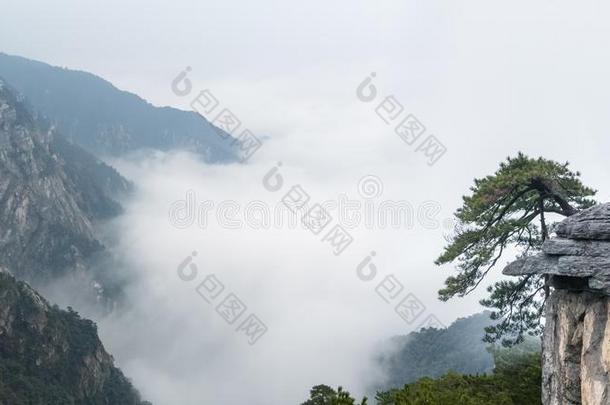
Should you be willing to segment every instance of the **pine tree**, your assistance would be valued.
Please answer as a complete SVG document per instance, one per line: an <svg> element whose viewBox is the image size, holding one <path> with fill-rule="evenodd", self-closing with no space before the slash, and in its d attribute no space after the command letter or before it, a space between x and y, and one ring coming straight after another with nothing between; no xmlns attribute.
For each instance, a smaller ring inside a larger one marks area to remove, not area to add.
<svg viewBox="0 0 610 405"><path fill-rule="evenodd" d="M439 298L445 301L457 296L462 297L476 289L507 253L515 253L519 256L531 255L540 250L542 243L549 235L549 216L570 216L595 204L591 198L597 191L583 185L580 179L580 173L571 171L568 163L563 164L542 158L534 159L520 153L516 158L507 158L494 174L480 179L475 179L470 195L463 197L463 205L454 213L458 223L455 234L435 263L440 265L452 262L457 262L457 274L447 278L445 287L439 291ZM540 321L550 286L546 278L536 275L527 275L513 281L500 281L488 287L489 297L480 303L493 310L492 318L498 320L497 324L486 329L486 341L493 342L501 340L504 345L511 345L521 342L526 333L534 335L540 333Z"/></svg>

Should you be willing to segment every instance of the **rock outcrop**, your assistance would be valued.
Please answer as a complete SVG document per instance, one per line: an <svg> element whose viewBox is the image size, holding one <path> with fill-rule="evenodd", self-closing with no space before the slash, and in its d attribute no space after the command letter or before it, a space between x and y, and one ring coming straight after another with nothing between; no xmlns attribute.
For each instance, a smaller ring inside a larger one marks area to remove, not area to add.
<svg viewBox="0 0 610 405"><path fill-rule="evenodd" d="M547 303L545 328L543 340L543 405L610 405L610 203L596 206L566 219L555 228L556 236L546 241L539 255L520 259L508 265L504 270L504 274L517 276L537 274L548 276L553 290Z"/></svg>

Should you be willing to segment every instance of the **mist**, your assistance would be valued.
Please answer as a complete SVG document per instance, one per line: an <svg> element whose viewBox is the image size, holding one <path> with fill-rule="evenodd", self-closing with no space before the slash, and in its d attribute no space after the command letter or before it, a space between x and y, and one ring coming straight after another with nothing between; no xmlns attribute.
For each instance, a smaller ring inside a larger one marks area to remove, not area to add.
<svg viewBox="0 0 610 405"><path fill-rule="evenodd" d="M118 246L110 246L112 253L121 257L124 271L129 271L132 281L126 290L127 308L99 321L100 335L119 365L146 397L155 403L199 404L204 403L242 404L247 403L274 404L297 403L305 399L309 388L320 383L346 386L360 395L382 375L373 365L373 356L388 337L413 330L430 315L435 314L446 323L452 315L440 310L435 298L435 282L431 285L421 275L421 265L432 260L419 245L407 250L409 236L423 238L417 220L412 229L366 230L364 225L351 230L354 242L339 257L306 227L280 226L258 229L242 221L242 226L230 230L212 214L204 228L197 220L184 222L177 227L169 212L176 201L184 201L189 189L199 202L232 200L243 208L251 201L259 201L273 207L285 193L268 191L263 184L264 175L274 167L266 164L210 166L185 152L166 153L113 162L129 179L136 179L137 191L125 204L125 213L110 224L109 231L120 235ZM375 288L388 274L394 274L404 285L404 295L414 291L427 309L408 324L376 293ZM322 184L284 163L281 169L295 177L311 195L321 199L329 199L338 190L359 199L357 183L343 188L333 182ZM241 319L230 325L215 309L228 293L234 293L247 307ZM267 331L251 345L247 336L235 328L251 312L267 326ZM210 304L197 293L197 286L213 273L226 289ZM357 267L372 250L376 250L375 263L379 274L372 281L363 281L357 274ZM181 279L178 266L191 255L197 274L191 282ZM423 230L433 238L440 238L445 229Z"/></svg>
<svg viewBox="0 0 610 405"><path fill-rule="evenodd" d="M185 152L143 154L109 162L137 186L134 195L123 203L126 212L107 226L111 238L120 242L110 248L132 280L126 291L128 310L99 321L101 337L124 371L147 398L156 403L288 404L304 401L310 387L317 384L342 385L359 397L384 378L374 359L394 335L404 335L430 322L442 325L483 310L477 301L485 295L485 285L470 295L444 304L436 296L453 266L436 267L433 263L452 231L452 214L473 179L491 170L503 158L508 146L489 142L487 152L472 160L456 134L423 114L418 115L429 131L447 144L448 152L432 166L424 154L404 143L374 111L378 103L366 103L357 98L357 89L372 73L359 68L340 73L332 70L257 82L236 82L211 88L213 94L265 143L243 164L207 165ZM318 235L305 227L276 222L275 209L283 207L282 199L296 185L310 196L309 204L322 203L333 219ZM406 202L411 209L407 226L381 226L379 208L383 202ZM321 241L328 230L338 223L344 225L354 241L337 256L330 245ZM229 325L215 309L232 292L247 307L238 320ZM361 203L361 221L348 227L335 203L343 197ZM252 345L239 327L252 313L265 324L266 332ZM211 275L225 287L215 301L207 303L196 290ZM399 302L414 295L420 307L414 319L401 317L395 309ZM402 287L393 299L384 300L378 290L389 275ZM372 83L378 90L379 103L393 88L386 76L378 73ZM194 91L179 101L186 109L199 89L209 88L194 70L191 77ZM433 111L437 114L454 114L450 108L423 101L410 111ZM183 281L177 267L184 263L187 274L196 266L196 277L191 281ZM535 154L545 140L532 139L525 150ZM523 139L516 137L507 142L513 152L521 149ZM373 206L373 226L364 221L367 203ZM499 280L497 272L486 279L484 285ZM375 265L375 276L366 282L367 273ZM560 156L573 155L565 145ZM190 205L191 213L179 209Z"/></svg>
<svg viewBox="0 0 610 405"><path fill-rule="evenodd" d="M286 404L303 402L313 384L324 384L347 387L354 395L364 395L384 377L373 361L392 336L406 334L425 325L446 326L457 317L481 311L477 301L483 292L449 304L438 302L437 292L451 268L438 269L433 263L453 229L450 189L440 187L432 178L442 175L445 157L431 167L425 155L410 148L390 130L379 132L384 125L372 106L357 99L356 92L368 73L355 72L340 79L337 72L323 82L318 74L308 79L284 78L244 87L244 96L233 100L224 86L212 90L222 105L232 109L244 125L266 141L245 163L207 165L199 158L183 151L143 153L108 162L135 185L134 195L123 201L124 214L103 226L110 253L121 261L116 271L128 281L125 306L108 317L98 318L100 337L121 368L152 403ZM318 202L332 217L328 225L317 233L303 225L301 217ZM235 322L229 324L216 309L232 293L246 308ZM310 197L307 206L295 217L282 201L296 186ZM324 236L336 225L341 225L353 241L339 253ZM252 314L264 324L267 331L253 343L239 326ZM197 291L205 281L225 287L208 303ZM205 84L198 81L196 71L192 72L193 95L182 100L186 105ZM417 307L413 313L395 311L400 302ZM272 121L262 113L269 107L277 108L276 119ZM347 214L339 205L346 202L357 207ZM373 84L383 90L383 78Z"/></svg>
<svg viewBox="0 0 610 405"><path fill-rule="evenodd" d="M433 263L452 231L452 214L474 178L490 172L507 155L520 150L535 155L549 147L546 138L509 137L502 142L488 142L484 129L492 126L490 117L471 122L468 143L459 138L466 127L450 128L448 119L432 120L427 117L455 117L453 107L423 98L407 111L415 114L447 147L447 153L431 166L427 155L406 144L376 112L377 105L397 87L380 71L371 83L378 91L378 100L370 104L359 99L357 90L373 73L362 66L341 72L331 68L255 82L216 83L211 89L222 105L233 110L245 126L266 142L244 163L208 165L186 152L148 152L109 162L136 185L133 196L123 201L124 214L104 226L110 252L122 262L115 270L129 280L124 308L105 318L96 317L101 338L121 368L152 403L288 404L305 400L310 387L317 384L342 385L359 397L383 378L373 359L393 335L404 335L430 322L442 325L483 310L477 301L485 295L485 285L467 297L442 304L436 296L453 266L436 267ZM309 195L311 204L322 203L333 219L318 235L299 223L275 222L275 212L288 192L297 185ZM598 159L583 161L569 144L557 144L543 155L560 160L575 157L588 182L601 185L606 172L597 171ZM379 208L383 202L406 202L406 226L381 226ZM327 231L340 222L354 240L338 256L323 238ZM232 293L246 307L238 320L228 324L216 308ZM239 326L252 314L264 324L267 331L252 344ZM335 203L343 198L360 203L361 221L348 224ZM216 299L208 303L196 289L211 276L224 287ZM414 295L420 308L415 318L405 320L395 310L399 302ZM174 103L186 110L197 93L210 85L193 69L193 92ZM380 285L391 275L402 288L388 303L379 294ZM373 206L373 225L369 226L364 219L367 207ZM469 147L473 142L486 147L473 158ZM396 98L406 105L410 96L396 93ZM498 280L498 272L485 279L486 285ZM171 92L171 80L157 84Z"/></svg>

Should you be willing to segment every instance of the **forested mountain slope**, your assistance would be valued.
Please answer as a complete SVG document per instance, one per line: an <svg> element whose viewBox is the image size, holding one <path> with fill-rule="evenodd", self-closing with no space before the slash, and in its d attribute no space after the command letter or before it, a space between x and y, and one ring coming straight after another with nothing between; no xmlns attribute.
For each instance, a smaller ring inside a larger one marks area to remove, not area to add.
<svg viewBox="0 0 610 405"><path fill-rule="evenodd" d="M18 281L5 270L0 269L0 405L145 405L139 394L119 369L114 366L112 357L105 350L97 335L97 329L94 323L81 317L73 310L64 311L52 306L25 283Z"/></svg>

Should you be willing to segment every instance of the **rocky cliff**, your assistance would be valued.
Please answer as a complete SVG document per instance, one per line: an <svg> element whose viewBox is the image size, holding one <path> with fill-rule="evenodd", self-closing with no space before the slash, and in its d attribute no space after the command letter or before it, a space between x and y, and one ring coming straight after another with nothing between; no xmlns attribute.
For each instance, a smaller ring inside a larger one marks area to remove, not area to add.
<svg viewBox="0 0 610 405"><path fill-rule="evenodd" d="M81 318L73 310L63 311L51 305L26 283L16 280L12 275L38 286L47 286L54 282L60 285L68 302L73 303L81 298L111 303L116 296L108 294L109 286L119 285L102 266L94 266L106 252L96 233L96 222L120 214L121 208L115 197L130 190L130 184L114 170L78 146L68 141L34 116L23 99L0 79L0 382L0 383L0 405L139 405L143 403L129 382L113 364L113 360L99 341L95 323Z"/></svg>
<svg viewBox="0 0 610 405"><path fill-rule="evenodd" d="M545 242L541 254L517 260L506 267L504 273L508 275L544 274L548 276L553 290L546 306L546 321L543 340L543 405L610 405L610 204L602 204L581 212L561 222L555 230L556 236Z"/></svg>
<svg viewBox="0 0 610 405"><path fill-rule="evenodd" d="M113 358L105 350L97 335L97 329L93 322L83 319L72 310L63 311L51 305L25 283L18 281L5 270L0 269L0 405L145 405L138 393L118 368L113 365Z"/></svg>
<svg viewBox="0 0 610 405"><path fill-rule="evenodd" d="M100 294L112 284L111 279L103 269L92 270L90 259L104 251L104 247L97 238L94 225L96 221L116 215L122 208L113 196L129 191L129 183L114 170L79 147L70 143L50 128L43 130L26 105L1 79L0 82L0 264L10 268L16 276L38 286L66 277L82 280L80 284L90 291L92 297Z"/></svg>

